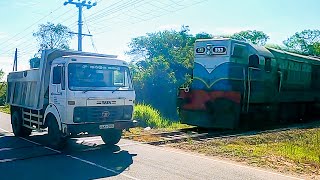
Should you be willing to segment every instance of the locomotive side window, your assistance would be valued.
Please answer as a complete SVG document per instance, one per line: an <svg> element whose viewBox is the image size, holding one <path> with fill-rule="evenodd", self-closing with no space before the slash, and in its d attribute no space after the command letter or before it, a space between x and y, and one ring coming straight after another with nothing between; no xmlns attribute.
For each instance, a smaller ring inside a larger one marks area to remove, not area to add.
<svg viewBox="0 0 320 180"><path fill-rule="evenodd" d="M259 64L259 59L258 55L254 54L252 55L250 55L249 58L249 67L251 67L258 68Z"/></svg>
<svg viewBox="0 0 320 180"><path fill-rule="evenodd" d="M233 50L232 56L240 58L244 57L244 55L246 52L245 53L246 49L246 46L238 44L235 44Z"/></svg>
<svg viewBox="0 0 320 180"><path fill-rule="evenodd" d="M271 63L271 58L266 58L265 61L265 70L266 72L270 72L272 70Z"/></svg>

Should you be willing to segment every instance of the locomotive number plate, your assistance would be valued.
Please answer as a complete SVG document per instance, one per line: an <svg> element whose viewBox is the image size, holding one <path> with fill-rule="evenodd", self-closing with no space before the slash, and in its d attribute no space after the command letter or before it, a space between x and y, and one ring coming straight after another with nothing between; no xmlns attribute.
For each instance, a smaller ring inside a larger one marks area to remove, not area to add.
<svg viewBox="0 0 320 180"><path fill-rule="evenodd" d="M214 48L213 46L212 53L215 54L226 54L226 47L219 46L215 46Z"/></svg>
<svg viewBox="0 0 320 180"><path fill-rule="evenodd" d="M107 124L103 125L99 125L99 129L107 129L114 128L114 124Z"/></svg>

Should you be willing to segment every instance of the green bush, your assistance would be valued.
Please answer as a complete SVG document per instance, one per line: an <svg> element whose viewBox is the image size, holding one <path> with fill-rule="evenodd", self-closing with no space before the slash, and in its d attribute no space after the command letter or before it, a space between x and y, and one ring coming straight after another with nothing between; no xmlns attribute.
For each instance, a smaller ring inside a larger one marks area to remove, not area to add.
<svg viewBox="0 0 320 180"><path fill-rule="evenodd" d="M10 114L10 107L7 103L5 106L0 106L0 112L1 112L5 113Z"/></svg>
<svg viewBox="0 0 320 180"><path fill-rule="evenodd" d="M155 109L149 105L141 104L139 104L135 106L134 115L134 119L137 119L139 122L139 126L145 127L158 128L164 128L170 125L169 121L165 119L160 115L159 111Z"/></svg>
<svg viewBox="0 0 320 180"><path fill-rule="evenodd" d="M143 104L139 104L135 106L134 116L134 120L135 119L139 121L139 126L142 127L147 127L165 129L170 131L172 130L176 130L184 128L188 128L191 127L185 124L181 124L180 122L173 122L168 119L162 117L159 111L154 108L150 105Z"/></svg>

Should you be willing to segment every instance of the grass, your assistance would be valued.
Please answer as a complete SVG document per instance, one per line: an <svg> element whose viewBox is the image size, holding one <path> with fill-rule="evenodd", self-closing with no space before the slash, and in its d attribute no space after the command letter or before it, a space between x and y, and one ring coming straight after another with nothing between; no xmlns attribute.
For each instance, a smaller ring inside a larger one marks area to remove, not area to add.
<svg viewBox="0 0 320 180"><path fill-rule="evenodd" d="M211 156L217 156L234 160L261 167L267 167L275 169L281 172L289 172L312 175L316 176L320 175L320 128L313 128L315 129L293 130L283 132L269 133L257 135L218 139L201 142L193 140L175 144L171 144L170 146L190 151L193 151L205 154Z"/></svg>
<svg viewBox="0 0 320 180"><path fill-rule="evenodd" d="M160 129L173 130L189 127L186 125L182 124L178 122L173 122L161 116L160 112L149 105L141 104L139 104L135 106L135 108L133 118L138 120L139 122L139 126L144 127L148 127Z"/></svg>
<svg viewBox="0 0 320 180"><path fill-rule="evenodd" d="M6 106L0 106L0 112L1 112L5 113L10 114L10 108L8 104L4 105Z"/></svg>
<svg viewBox="0 0 320 180"><path fill-rule="evenodd" d="M135 106L134 116L133 118L139 121L138 127L134 128L132 128L128 131L124 133L124 137L137 141L142 142L150 142L157 141L161 140L161 137L155 134L163 132L173 131L186 128L192 127L178 122L173 122L161 116L160 112L149 105L141 104L139 104ZM151 127L151 130L145 131L144 128L147 127Z"/></svg>

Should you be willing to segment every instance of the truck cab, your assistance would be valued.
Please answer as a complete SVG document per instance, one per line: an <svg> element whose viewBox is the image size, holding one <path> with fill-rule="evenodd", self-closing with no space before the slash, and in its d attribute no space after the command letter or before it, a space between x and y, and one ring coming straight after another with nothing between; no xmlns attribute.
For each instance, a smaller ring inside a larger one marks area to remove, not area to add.
<svg viewBox="0 0 320 180"><path fill-rule="evenodd" d="M133 113L135 95L128 65L125 61L117 59L115 56L76 52L69 52L60 51L56 52L44 52L39 69L29 70L33 73L22 72L23 76L17 76L20 72L14 72L9 74L8 78L9 86L8 93L13 94L8 100L12 108L12 122L13 128L18 136L22 135L21 130L26 131L34 129L38 130L47 127L50 140L56 147L61 146L67 137L83 135L87 134L100 135L106 144L116 144L120 139L123 130L134 126ZM14 97L14 91L21 91L26 97ZM26 98L24 102L20 101L16 103L16 98ZM26 88L20 88L19 83L25 84ZM32 86L32 80L36 85Z"/></svg>

